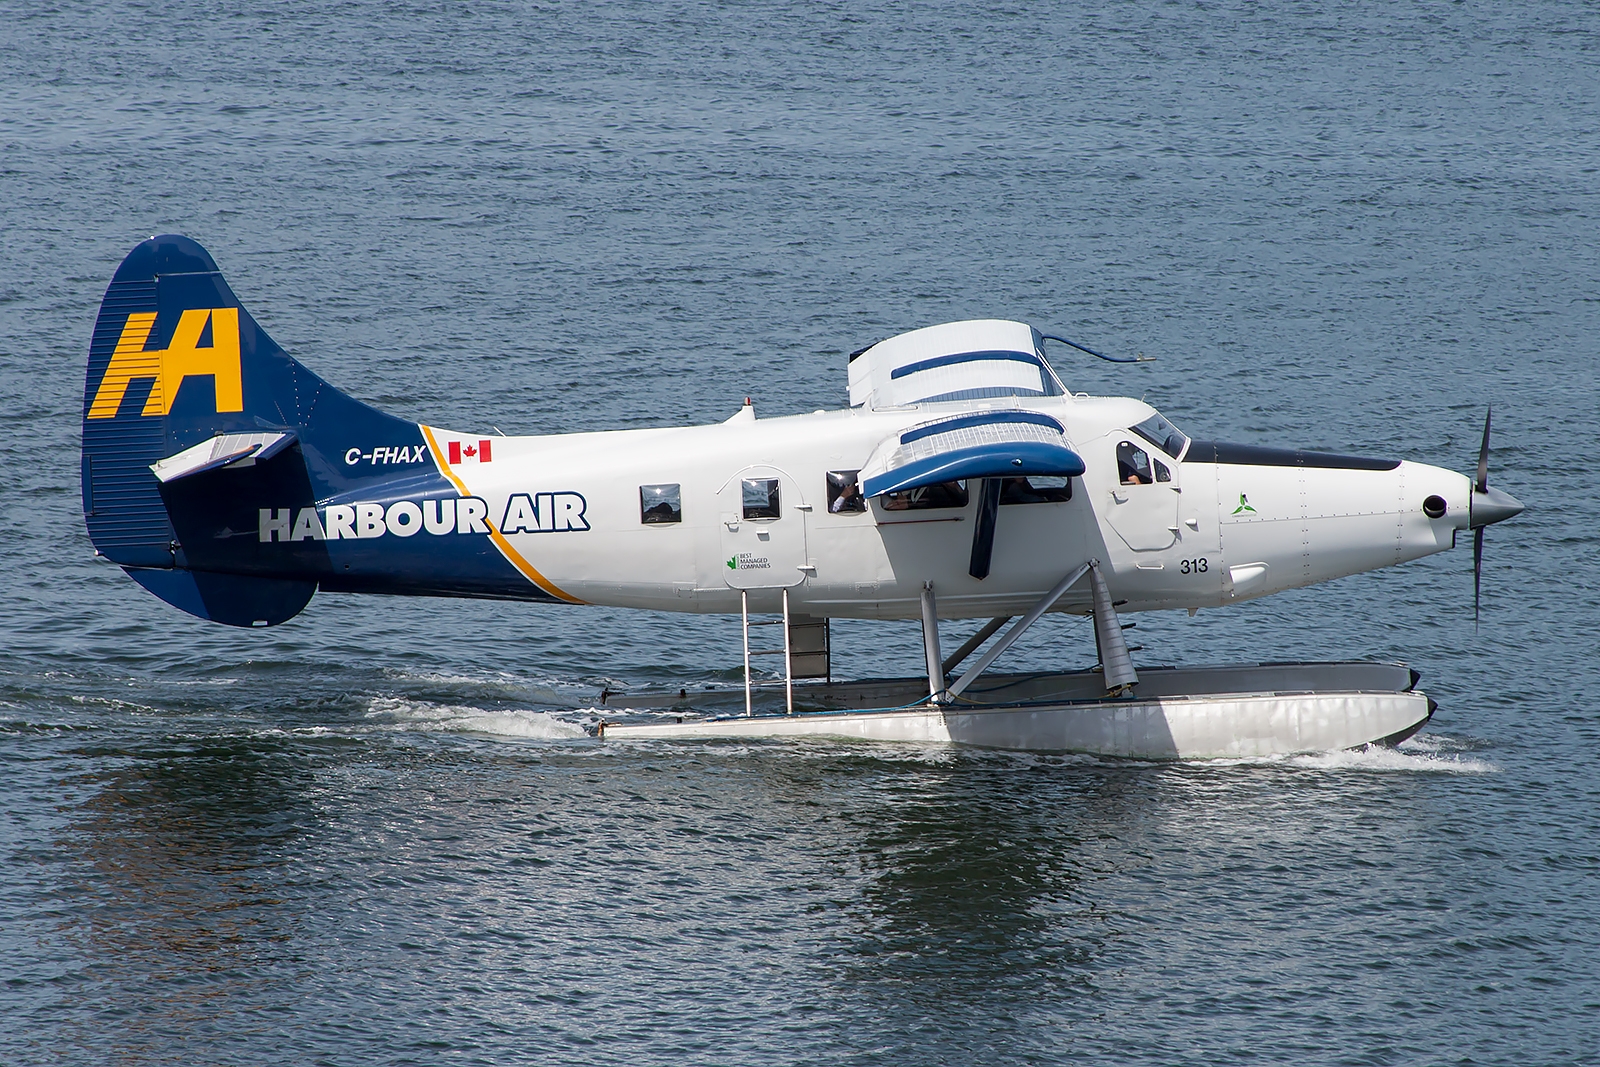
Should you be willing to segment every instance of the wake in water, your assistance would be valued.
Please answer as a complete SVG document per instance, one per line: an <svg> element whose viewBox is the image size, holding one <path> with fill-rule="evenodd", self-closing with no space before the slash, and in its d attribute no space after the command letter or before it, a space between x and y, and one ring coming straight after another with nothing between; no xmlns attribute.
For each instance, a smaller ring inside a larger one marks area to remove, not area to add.
<svg viewBox="0 0 1600 1067"><path fill-rule="evenodd" d="M576 739L588 736L588 732L578 723L559 718L548 712L519 709L496 711L461 705L443 705L394 697L376 697L369 702L366 718L401 730L431 732L479 734L495 737L527 739Z"/></svg>
<svg viewBox="0 0 1600 1067"><path fill-rule="evenodd" d="M1499 768L1487 761L1466 755L1463 750L1466 746L1459 741L1435 735L1418 735L1394 748L1378 746L1341 752L1305 755L1291 758L1295 765L1317 769L1340 770L1419 771L1440 773L1475 774L1498 773Z"/></svg>

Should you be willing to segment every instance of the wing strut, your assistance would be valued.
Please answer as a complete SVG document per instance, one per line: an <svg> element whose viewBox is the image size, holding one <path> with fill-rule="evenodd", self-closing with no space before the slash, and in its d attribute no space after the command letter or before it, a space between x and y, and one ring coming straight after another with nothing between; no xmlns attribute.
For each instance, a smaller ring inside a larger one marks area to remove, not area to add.
<svg viewBox="0 0 1600 1067"><path fill-rule="evenodd" d="M1003 480L995 477L989 477L980 480L979 500L968 572L973 578L981 580L987 577L990 572L997 518Z"/></svg>

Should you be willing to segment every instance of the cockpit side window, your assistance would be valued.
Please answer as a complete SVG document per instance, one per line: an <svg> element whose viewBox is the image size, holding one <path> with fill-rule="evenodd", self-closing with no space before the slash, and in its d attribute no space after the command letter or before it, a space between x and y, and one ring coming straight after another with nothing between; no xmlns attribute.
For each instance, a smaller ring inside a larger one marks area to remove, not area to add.
<svg viewBox="0 0 1600 1067"><path fill-rule="evenodd" d="M1189 443L1189 438L1176 428L1173 424L1158 413L1130 428L1132 431L1174 459L1180 458Z"/></svg>
<svg viewBox="0 0 1600 1067"><path fill-rule="evenodd" d="M1156 483L1167 483L1171 481L1171 470L1159 459L1153 459L1155 478Z"/></svg>
<svg viewBox="0 0 1600 1067"><path fill-rule="evenodd" d="M1148 454L1128 440L1118 443L1116 451L1119 482L1125 485L1153 484L1154 479Z"/></svg>

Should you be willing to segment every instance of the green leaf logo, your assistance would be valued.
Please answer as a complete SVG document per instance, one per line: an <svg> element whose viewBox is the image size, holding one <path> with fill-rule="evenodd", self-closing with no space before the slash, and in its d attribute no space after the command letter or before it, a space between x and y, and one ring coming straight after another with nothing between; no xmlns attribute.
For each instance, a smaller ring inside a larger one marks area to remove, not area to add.
<svg viewBox="0 0 1600 1067"><path fill-rule="evenodd" d="M1248 503L1246 494L1240 492L1239 497L1239 504L1230 515L1238 515L1242 513L1256 513L1256 509Z"/></svg>

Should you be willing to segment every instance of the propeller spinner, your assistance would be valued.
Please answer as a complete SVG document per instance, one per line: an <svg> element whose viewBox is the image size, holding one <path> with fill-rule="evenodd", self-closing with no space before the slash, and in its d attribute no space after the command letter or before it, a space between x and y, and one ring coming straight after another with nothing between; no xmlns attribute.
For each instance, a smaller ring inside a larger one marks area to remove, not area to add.
<svg viewBox="0 0 1600 1067"><path fill-rule="evenodd" d="M1481 593L1481 575L1485 527L1513 517L1524 510L1524 505L1508 493L1488 487L1488 461L1492 407L1486 413L1483 436L1478 461L1476 479L1470 501L1470 526L1474 532L1474 619L1476 628L1480 615Z"/></svg>

